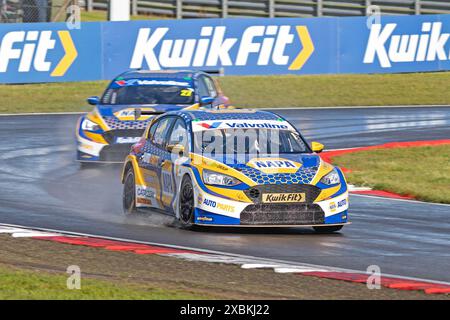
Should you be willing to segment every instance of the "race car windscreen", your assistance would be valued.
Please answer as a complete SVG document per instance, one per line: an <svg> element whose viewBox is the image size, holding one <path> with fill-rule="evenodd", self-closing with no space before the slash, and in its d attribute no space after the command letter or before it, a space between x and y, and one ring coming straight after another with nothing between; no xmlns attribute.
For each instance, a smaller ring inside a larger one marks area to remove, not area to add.
<svg viewBox="0 0 450 320"><path fill-rule="evenodd" d="M255 129L231 129L213 130L199 131L194 133L194 137L196 151L206 156L210 155L213 156L221 154L225 154L229 155L236 154L265 155L291 154L300 153L309 153L310 151L308 147L299 134L293 131L289 130Z"/></svg>
<svg viewBox="0 0 450 320"><path fill-rule="evenodd" d="M115 88L108 92L110 104L171 104L194 104L194 90L190 87L174 85L133 85L131 86L124 86L119 88Z"/></svg>

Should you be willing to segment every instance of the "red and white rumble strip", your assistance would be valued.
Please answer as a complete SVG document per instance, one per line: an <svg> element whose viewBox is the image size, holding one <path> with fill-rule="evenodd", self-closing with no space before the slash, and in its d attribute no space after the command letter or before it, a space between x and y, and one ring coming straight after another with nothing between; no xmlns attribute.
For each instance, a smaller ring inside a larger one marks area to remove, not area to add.
<svg viewBox="0 0 450 320"><path fill-rule="evenodd" d="M292 273L301 275L361 283L366 284L370 275L360 271L298 263L294 263L254 257L224 253L199 249L195 249L163 244L148 243L90 235L85 235L53 230L33 229L26 227L0 224L0 234L9 234L15 237L27 237L38 240L99 248L106 250L134 252L136 254L155 254L199 262L234 264L239 265L244 269L270 268L279 273ZM402 290L421 290L428 294L450 294L450 283L387 275L381 276L380 285L388 288Z"/></svg>

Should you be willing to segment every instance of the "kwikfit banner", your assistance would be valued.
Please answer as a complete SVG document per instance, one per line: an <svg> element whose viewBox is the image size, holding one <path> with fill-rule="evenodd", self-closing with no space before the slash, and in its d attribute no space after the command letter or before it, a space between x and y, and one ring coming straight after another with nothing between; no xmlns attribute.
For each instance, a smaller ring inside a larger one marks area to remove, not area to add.
<svg viewBox="0 0 450 320"><path fill-rule="evenodd" d="M0 24L0 83L18 83L110 79L127 69L140 68L153 70L174 69L222 70L226 75L373 73L417 72L450 70L450 15L425 15L421 16L383 16L378 19L368 19L364 17L338 18L208 19L81 23L80 29L68 29L65 23Z"/></svg>

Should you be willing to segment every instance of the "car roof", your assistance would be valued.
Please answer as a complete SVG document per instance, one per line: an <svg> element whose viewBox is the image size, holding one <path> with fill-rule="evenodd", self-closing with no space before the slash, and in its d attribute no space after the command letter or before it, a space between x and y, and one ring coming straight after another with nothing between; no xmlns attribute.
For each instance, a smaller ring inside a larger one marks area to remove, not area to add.
<svg viewBox="0 0 450 320"><path fill-rule="evenodd" d="M262 111L253 109L223 109L219 110L186 110L176 111L165 113L168 114L172 114L180 116L190 121L194 120L198 121L219 120L281 120L285 121L285 119L274 113L266 111Z"/></svg>
<svg viewBox="0 0 450 320"><path fill-rule="evenodd" d="M123 73L115 78L132 79L165 78L163 79L171 78L192 78L200 74L205 74L201 71L185 70L161 70L157 71L151 70L142 69L138 70L130 70Z"/></svg>

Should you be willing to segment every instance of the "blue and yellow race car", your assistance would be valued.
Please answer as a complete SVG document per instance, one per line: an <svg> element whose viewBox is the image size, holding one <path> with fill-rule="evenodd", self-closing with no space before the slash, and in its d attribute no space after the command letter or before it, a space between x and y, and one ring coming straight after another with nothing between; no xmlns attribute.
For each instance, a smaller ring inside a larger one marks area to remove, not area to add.
<svg viewBox="0 0 450 320"><path fill-rule="evenodd" d="M226 226L311 226L318 232L336 232L348 223L348 191L344 175L339 168L323 161L318 154L324 146L314 141L311 147L293 125L282 117L270 112L240 109L224 109L220 110L197 111L185 110L167 113L152 120L140 141L134 145L124 164L122 178L123 188L123 209L128 216L146 208L157 209L172 215L186 228L195 225Z"/></svg>
<svg viewBox="0 0 450 320"><path fill-rule="evenodd" d="M218 84L209 74L199 71L164 71L132 70L124 73L113 79L104 92L102 97L88 97L88 102L95 107L93 111L83 116L79 119L76 131L77 143L77 160L81 162L123 162L130 149L131 145L138 141L152 117L166 112L195 106L205 108L210 108L220 105L228 105L228 98L224 96Z"/></svg>

